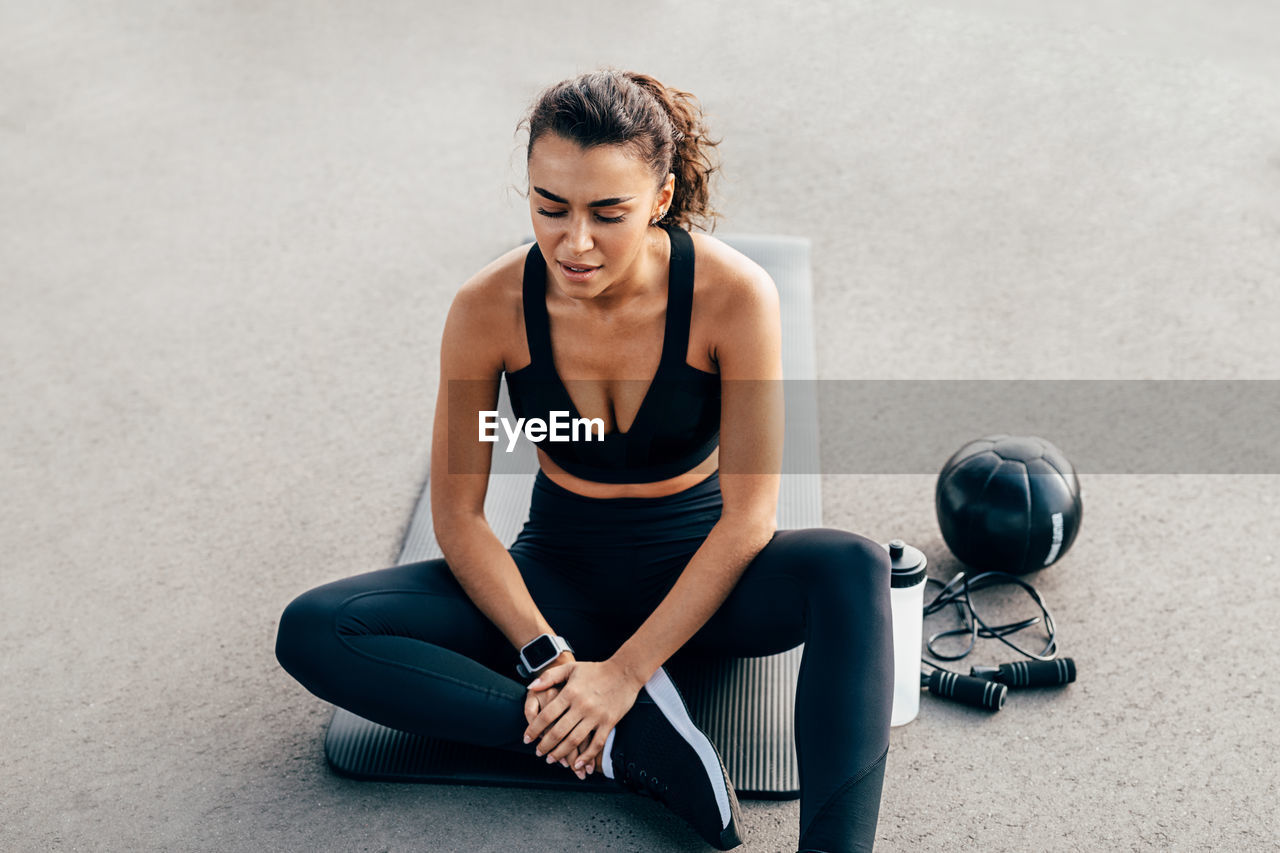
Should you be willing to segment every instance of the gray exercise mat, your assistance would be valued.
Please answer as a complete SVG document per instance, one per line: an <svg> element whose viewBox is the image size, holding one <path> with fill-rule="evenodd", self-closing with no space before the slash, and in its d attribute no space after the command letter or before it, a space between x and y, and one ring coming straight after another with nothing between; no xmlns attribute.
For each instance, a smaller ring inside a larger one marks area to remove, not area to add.
<svg viewBox="0 0 1280 853"><path fill-rule="evenodd" d="M757 658L699 659L676 656L666 666L684 696L694 719L716 746L740 796L759 798L798 798L799 776L794 744L794 703L802 646L779 654ZM325 739L326 756L334 771L361 779L507 785L545 788L617 790L609 781L590 776L585 784L564 770L518 755L390 730L337 708ZM815 379L810 244L806 238L750 235L716 235L769 271L780 293L784 377L789 380ZM812 472L818 471L818 413L813 381L786 382L786 426L783 469L777 517L779 529L821 526L822 519L820 477ZM495 453L484 512L496 536L509 546L527 519L537 461L531 444L522 441L515 453ZM434 538L428 487L424 485L398 559L400 565L443 556ZM512 416L505 380L501 385L499 408L505 418Z"/></svg>

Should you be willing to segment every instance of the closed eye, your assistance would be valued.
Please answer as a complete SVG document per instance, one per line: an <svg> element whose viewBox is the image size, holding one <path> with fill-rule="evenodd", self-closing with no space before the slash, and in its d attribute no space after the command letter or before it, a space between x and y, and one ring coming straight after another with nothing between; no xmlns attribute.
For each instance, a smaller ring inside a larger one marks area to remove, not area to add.
<svg viewBox="0 0 1280 853"><path fill-rule="evenodd" d="M561 218L566 215L566 211L549 211L541 208L537 208L538 213L549 218ZM614 217L608 217L597 214L596 219L605 223L618 223L625 220L625 214Z"/></svg>

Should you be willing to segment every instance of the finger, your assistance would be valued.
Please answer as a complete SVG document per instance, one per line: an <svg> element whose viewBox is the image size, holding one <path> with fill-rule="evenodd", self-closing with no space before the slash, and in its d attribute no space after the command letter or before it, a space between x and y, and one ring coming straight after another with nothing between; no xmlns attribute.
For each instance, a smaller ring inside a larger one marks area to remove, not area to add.
<svg viewBox="0 0 1280 853"><path fill-rule="evenodd" d="M567 714L561 718L545 732L539 743L539 747L545 760L549 763L559 762L567 750L567 745L563 745L564 736L576 725L577 720L570 720Z"/></svg>
<svg viewBox="0 0 1280 853"><path fill-rule="evenodd" d="M589 743L592 731L598 726L597 711L592 701L572 697L566 689L562 694L568 704L565 712L556 725L546 736L552 739L563 732L563 738L549 750L548 756L551 760L560 761L569 769L575 769L570 758L576 760L579 750Z"/></svg>
<svg viewBox="0 0 1280 853"><path fill-rule="evenodd" d="M560 745L553 750L551 754L552 759L571 772L577 773L582 771L574 767L578 752L578 742L586 739L587 730L585 723L581 722L565 736Z"/></svg>
<svg viewBox="0 0 1280 853"><path fill-rule="evenodd" d="M546 711L558 695L559 692L555 687L543 694L533 694L539 698L539 711ZM550 726L563 712L565 706L558 706L551 717L546 720L546 726Z"/></svg>
<svg viewBox="0 0 1280 853"><path fill-rule="evenodd" d="M552 757L567 769L574 770L574 763L577 759L580 747L589 738L590 726L585 719L580 719L578 723L566 734L560 745L553 750Z"/></svg>
<svg viewBox="0 0 1280 853"><path fill-rule="evenodd" d="M525 700L523 710L527 723L532 723L540 709L536 694L529 693Z"/></svg>
<svg viewBox="0 0 1280 853"><path fill-rule="evenodd" d="M572 753L568 760L568 768L577 775L580 780L584 780L594 770L594 765L586 758L585 754L590 744L592 732L588 731L582 741ZM585 721L575 730L575 734L586 729Z"/></svg>
<svg viewBox="0 0 1280 853"><path fill-rule="evenodd" d="M578 746L571 759L571 768L577 771L584 770L589 760L587 755L591 742L591 737L589 733Z"/></svg>
<svg viewBox="0 0 1280 853"><path fill-rule="evenodd" d="M571 733L581 723L581 718L571 718L567 713L558 721L544 737L542 742L546 746L542 750L549 764L563 761L582 738L581 733L575 738L570 738Z"/></svg>
<svg viewBox="0 0 1280 853"><path fill-rule="evenodd" d="M582 769L575 766L579 753L578 746L570 747L566 756L558 761L559 765L582 778ZM574 731L580 731L582 727L581 724ZM574 737L572 732L570 738Z"/></svg>
<svg viewBox="0 0 1280 853"><path fill-rule="evenodd" d="M603 752L610 731L612 731L612 726L601 726L596 729L593 738L583 748L583 756L588 768L588 773L594 772L594 768L598 763L598 758Z"/></svg>
<svg viewBox="0 0 1280 853"><path fill-rule="evenodd" d="M586 765L580 761L582 745L579 745L578 749L575 749L569 760L571 771L575 773L580 780L585 780L587 774L585 769Z"/></svg>
<svg viewBox="0 0 1280 853"><path fill-rule="evenodd" d="M549 686L565 681L573 668L573 663L571 662L551 667L545 670L532 682L528 686L530 690L542 690Z"/></svg>
<svg viewBox="0 0 1280 853"><path fill-rule="evenodd" d="M559 688L553 687L543 692L537 692L531 691L526 694L525 707L526 722L532 723L538 713L550 703L559 693Z"/></svg>
<svg viewBox="0 0 1280 853"><path fill-rule="evenodd" d="M585 767L585 762L578 766L582 751L586 749L590 742L593 729L593 725L586 716L579 718L578 724L566 735L562 742L561 747L567 745L562 758L559 758L561 764L572 771L577 772ZM552 751L556 757L560 755L559 748Z"/></svg>
<svg viewBox="0 0 1280 853"><path fill-rule="evenodd" d="M541 710L527 728L524 735L525 743L529 743L542 739L546 739L549 733L548 728L556 722L568 707L568 702L558 695L553 701L543 703ZM558 743L558 739L546 744L545 748L541 743L536 750L539 755L543 755L552 747Z"/></svg>
<svg viewBox="0 0 1280 853"><path fill-rule="evenodd" d="M580 744L577 756L573 765L574 769L584 770L589 763L591 763L592 758L590 750L591 744L591 738L587 738Z"/></svg>

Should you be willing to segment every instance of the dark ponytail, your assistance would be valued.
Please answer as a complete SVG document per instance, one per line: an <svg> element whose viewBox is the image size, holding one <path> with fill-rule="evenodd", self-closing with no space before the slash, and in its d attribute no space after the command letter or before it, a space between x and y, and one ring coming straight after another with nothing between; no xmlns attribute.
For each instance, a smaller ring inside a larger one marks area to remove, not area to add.
<svg viewBox="0 0 1280 853"><path fill-rule="evenodd" d="M651 167L660 185L669 172L675 175L674 197L663 220L687 229L694 225L704 229L719 216L710 203L710 176L720 169L714 151L720 140L710 140L699 103L692 94L668 88L649 75L606 69L579 75L550 87L539 94L521 125L528 128L527 160L537 139L551 131L584 147L615 144L631 147Z"/></svg>

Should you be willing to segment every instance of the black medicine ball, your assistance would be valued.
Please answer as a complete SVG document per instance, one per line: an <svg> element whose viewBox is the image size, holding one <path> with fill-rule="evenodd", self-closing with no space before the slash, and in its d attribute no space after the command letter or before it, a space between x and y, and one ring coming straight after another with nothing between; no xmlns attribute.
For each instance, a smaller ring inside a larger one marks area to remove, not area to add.
<svg viewBox="0 0 1280 853"><path fill-rule="evenodd" d="M1057 447L1040 437L995 435L967 443L946 462L936 482L936 511L943 538L955 557L974 569L1022 574L1050 566L1068 551L1077 533L1083 516L1079 480L1072 465Z"/></svg>

